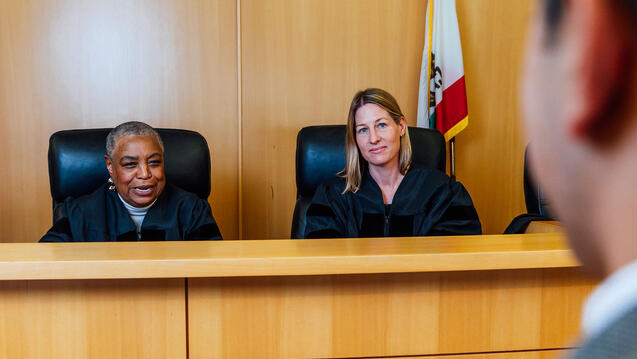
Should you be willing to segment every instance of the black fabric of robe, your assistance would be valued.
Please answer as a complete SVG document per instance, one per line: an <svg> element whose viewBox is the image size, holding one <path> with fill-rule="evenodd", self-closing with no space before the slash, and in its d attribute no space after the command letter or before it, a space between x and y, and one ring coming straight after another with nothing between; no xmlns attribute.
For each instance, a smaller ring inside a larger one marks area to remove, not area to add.
<svg viewBox="0 0 637 359"><path fill-rule="evenodd" d="M120 241L138 241L136 226L120 199L116 191L108 189L107 183L93 193L76 199L67 198L62 205L62 216L40 240L40 242L97 242ZM194 194L180 189L171 185L166 185L163 191L149 210L144 218L141 228L141 241L212 240L222 240L221 235L214 219L209 205L206 200L200 199Z"/></svg>
<svg viewBox="0 0 637 359"><path fill-rule="evenodd" d="M342 195L346 185L345 178L336 178L323 184L318 188L308 209L305 238L338 238L456 235L474 235L481 234L481 224L469 194L461 183L452 181L447 175L439 171L412 166L397 189L387 215L380 188L368 172L364 171L361 187L357 193L348 192Z"/></svg>

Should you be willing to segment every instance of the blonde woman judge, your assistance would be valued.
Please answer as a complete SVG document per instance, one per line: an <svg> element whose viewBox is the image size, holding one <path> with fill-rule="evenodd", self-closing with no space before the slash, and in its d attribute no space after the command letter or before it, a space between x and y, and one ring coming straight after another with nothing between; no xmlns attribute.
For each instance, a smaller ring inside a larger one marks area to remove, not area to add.
<svg viewBox="0 0 637 359"><path fill-rule="evenodd" d="M420 167L412 163L412 151L405 118L397 102L392 95L381 89L371 88L356 93L351 103L347 121L346 148L346 168L333 179L323 184L318 188L307 212L306 238L367 237L451 235L481 234L481 224L469 194L461 183L453 181L440 171Z"/></svg>

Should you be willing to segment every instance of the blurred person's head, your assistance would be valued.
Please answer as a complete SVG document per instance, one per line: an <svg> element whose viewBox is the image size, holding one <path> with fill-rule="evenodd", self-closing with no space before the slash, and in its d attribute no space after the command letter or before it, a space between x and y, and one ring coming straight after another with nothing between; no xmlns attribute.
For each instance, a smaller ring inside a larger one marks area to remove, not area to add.
<svg viewBox="0 0 637 359"><path fill-rule="evenodd" d="M524 116L530 142L531 166L552 200L558 218L562 221L568 233L574 250L584 265L595 274L606 275L637 258L637 242L632 239L632 222L637 219L637 188L634 183L637 176L637 67L637 0L541 0L538 5L529 36L523 87Z"/></svg>
<svg viewBox="0 0 637 359"><path fill-rule="evenodd" d="M347 185L345 191L357 192L361 184L362 172L365 168L380 167L396 167L400 173L404 175L410 166L412 158L412 150L405 118L397 102L393 96L384 90L376 88L369 88L355 93L350 106L347 122L346 141L346 166L342 174L347 179Z"/></svg>

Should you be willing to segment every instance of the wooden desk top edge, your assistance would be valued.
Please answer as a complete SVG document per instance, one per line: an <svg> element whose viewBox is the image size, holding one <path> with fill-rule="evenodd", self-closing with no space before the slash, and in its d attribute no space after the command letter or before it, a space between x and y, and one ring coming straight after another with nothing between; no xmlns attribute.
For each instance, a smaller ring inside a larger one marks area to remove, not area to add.
<svg viewBox="0 0 637 359"><path fill-rule="evenodd" d="M281 276L463 271L482 270L575 267L579 265L570 250L562 233L540 234L360 239L286 240L259 240L204 242L140 242L118 243L0 243L0 280L66 279L175 278L262 276Z"/></svg>

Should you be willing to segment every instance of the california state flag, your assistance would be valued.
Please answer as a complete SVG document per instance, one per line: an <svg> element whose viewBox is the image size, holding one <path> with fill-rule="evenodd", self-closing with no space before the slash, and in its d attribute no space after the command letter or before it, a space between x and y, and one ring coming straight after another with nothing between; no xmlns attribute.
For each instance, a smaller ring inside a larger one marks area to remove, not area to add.
<svg viewBox="0 0 637 359"><path fill-rule="evenodd" d="M441 132L447 141L453 138L468 125L468 114L462 52L456 10L456 0L428 0L426 23L425 44L423 53L420 80L417 123L418 127L435 128Z"/></svg>

